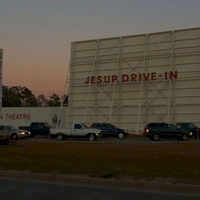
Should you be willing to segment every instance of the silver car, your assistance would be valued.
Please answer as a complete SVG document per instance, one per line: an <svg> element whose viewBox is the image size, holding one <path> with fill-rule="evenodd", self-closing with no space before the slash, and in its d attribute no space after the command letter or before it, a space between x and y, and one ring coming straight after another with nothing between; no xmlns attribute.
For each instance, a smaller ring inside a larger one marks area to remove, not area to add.
<svg viewBox="0 0 200 200"><path fill-rule="evenodd" d="M22 139L26 139L24 138L30 137L31 133L29 131L17 129L16 127L9 125L0 125L0 138L9 138L15 140Z"/></svg>

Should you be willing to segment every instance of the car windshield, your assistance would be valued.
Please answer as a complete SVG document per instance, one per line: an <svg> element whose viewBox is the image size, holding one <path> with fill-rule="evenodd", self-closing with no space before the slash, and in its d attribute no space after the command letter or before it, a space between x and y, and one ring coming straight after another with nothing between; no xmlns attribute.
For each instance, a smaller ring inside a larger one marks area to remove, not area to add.
<svg viewBox="0 0 200 200"><path fill-rule="evenodd" d="M83 123L82 125L84 128L88 128L88 126Z"/></svg>
<svg viewBox="0 0 200 200"><path fill-rule="evenodd" d="M7 126L6 128L7 130L11 130L12 131L17 130L17 128L13 126Z"/></svg>
<svg viewBox="0 0 200 200"><path fill-rule="evenodd" d="M193 124L189 124L188 127L189 128L197 128L197 126Z"/></svg>
<svg viewBox="0 0 200 200"><path fill-rule="evenodd" d="M112 128L116 128L115 125L111 124L108 123L107 126Z"/></svg>
<svg viewBox="0 0 200 200"><path fill-rule="evenodd" d="M170 129L174 129L174 130L178 128L176 126L172 124L168 124L168 128Z"/></svg>
<svg viewBox="0 0 200 200"><path fill-rule="evenodd" d="M51 128L51 127L48 123L44 123L44 126L47 127Z"/></svg>

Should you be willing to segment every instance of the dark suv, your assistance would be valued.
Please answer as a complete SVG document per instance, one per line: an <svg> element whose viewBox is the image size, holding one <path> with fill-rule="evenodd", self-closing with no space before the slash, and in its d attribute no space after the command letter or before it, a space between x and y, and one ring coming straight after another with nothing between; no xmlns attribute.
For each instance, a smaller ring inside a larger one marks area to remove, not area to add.
<svg viewBox="0 0 200 200"><path fill-rule="evenodd" d="M196 139L199 138L200 134L200 130L195 124L187 122L178 122L180 123L176 123L176 126L179 128L188 130L192 132L193 134L193 135Z"/></svg>
<svg viewBox="0 0 200 200"><path fill-rule="evenodd" d="M116 136L120 139L122 139L128 135L129 135L127 130L123 129L121 129L117 127L112 124L108 123L95 123L91 125L91 128L96 128L102 130L102 137L111 137Z"/></svg>
<svg viewBox="0 0 200 200"><path fill-rule="evenodd" d="M192 132L184 129L181 129L172 124L162 123L149 123L145 126L144 130L144 134L152 140L157 141L161 138L176 138L180 140L186 141L192 136Z"/></svg>

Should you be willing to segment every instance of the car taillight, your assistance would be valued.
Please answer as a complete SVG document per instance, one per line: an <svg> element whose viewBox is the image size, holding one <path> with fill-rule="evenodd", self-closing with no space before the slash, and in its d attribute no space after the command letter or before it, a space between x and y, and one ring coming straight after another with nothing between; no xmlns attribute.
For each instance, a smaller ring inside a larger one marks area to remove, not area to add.
<svg viewBox="0 0 200 200"><path fill-rule="evenodd" d="M144 132L148 133L149 131L149 129L145 129L147 130Z"/></svg>

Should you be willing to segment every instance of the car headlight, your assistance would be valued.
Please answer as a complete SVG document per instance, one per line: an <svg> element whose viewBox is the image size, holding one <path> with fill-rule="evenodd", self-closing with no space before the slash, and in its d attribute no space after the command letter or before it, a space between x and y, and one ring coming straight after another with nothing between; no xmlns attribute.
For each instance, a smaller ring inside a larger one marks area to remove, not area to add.
<svg viewBox="0 0 200 200"><path fill-rule="evenodd" d="M188 134L191 136L194 134L191 132Z"/></svg>
<svg viewBox="0 0 200 200"><path fill-rule="evenodd" d="M24 133L26 132L21 132L22 135L26 134Z"/></svg>

